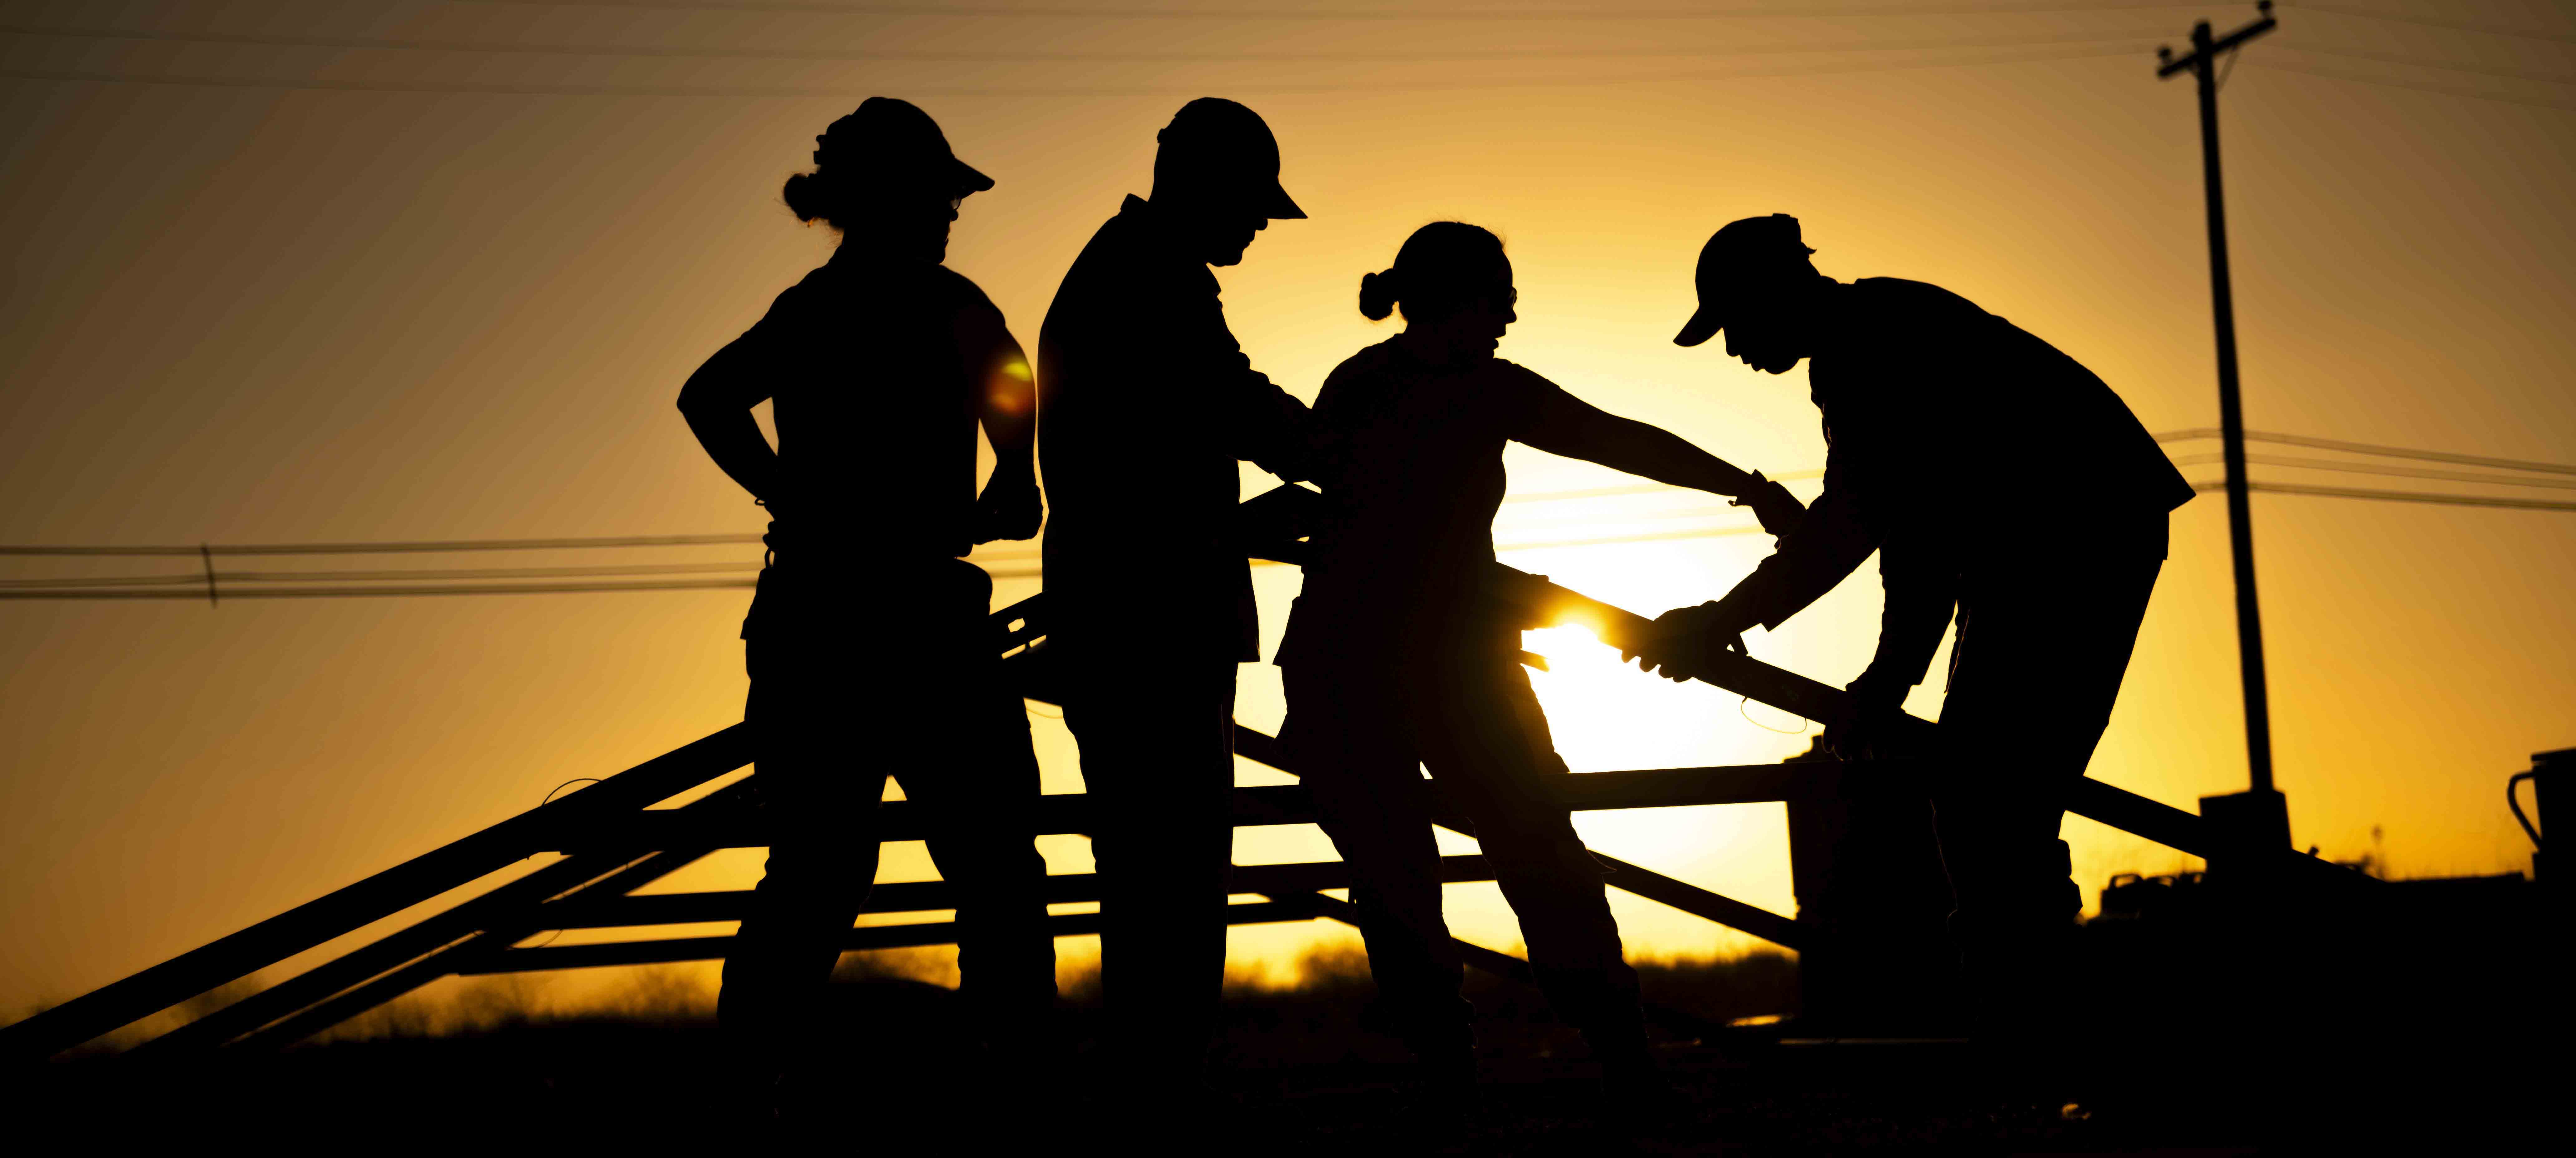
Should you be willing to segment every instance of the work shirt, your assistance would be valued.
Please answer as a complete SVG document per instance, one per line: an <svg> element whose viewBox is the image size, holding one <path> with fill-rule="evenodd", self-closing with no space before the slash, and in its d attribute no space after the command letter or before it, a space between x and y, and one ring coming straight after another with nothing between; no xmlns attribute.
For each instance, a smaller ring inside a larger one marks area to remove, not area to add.
<svg viewBox="0 0 2576 1158"><path fill-rule="evenodd" d="M1459 365L1433 365L1392 339L1363 349L1341 364L1326 380L1313 410L1314 478L1324 489L1323 517L1311 544L1303 585L1277 660L1281 665L1354 662L1375 666L1464 649L1517 652L1519 623L1481 592L1495 553L1492 524L1507 487L1501 452L1511 440L1554 450L1552 434L1574 429L1584 421L1585 405L1537 373L1497 357Z"/></svg>
<svg viewBox="0 0 2576 1158"><path fill-rule="evenodd" d="M2049 344L1939 286L1897 279L1862 279L1833 292L1821 352L1809 359L1809 381L1829 446L1824 492L1796 530L1724 602L1755 622L1774 628L1834 587L1874 550L1880 551L1886 599L1879 652L1866 678L1906 686L1919 682L1965 585L1986 568L2039 568L2063 558L2108 555L2165 556L2166 515L2195 493L2114 391L2090 371Z"/></svg>
<svg viewBox="0 0 2576 1158"><path fill-rule="evenodd" d="M1151 647L1184 658L1220 655L1239 662L1257 659L1257 621L1244 549L1226 529L1240 495L1237 460L1248 460L1285 479L1303 478L1305 406L1252 368L1225 322L1217 279L1143 200L1131 196L1096 233L1067 272L1043 324L1039 346L1040 461L1052 509L1043 554L1053 644L1073 651L1095 645Z"/></svg>
<svg viewBox="0 0 2576 1158"><path fill-rule="evenodd" d="M933 262L893 259L849 240L823 265L777 296L761 320L715 356L740 363L719 379L763 387L773 407L780 478L769 539L777 566L765 573L745 635L765 612L798 613L781 603L806 603L786 590L812 576L967 555L974 541L979 374L994 361L994 352L962 349L961 332L1005 333L998 309L972 281ZM991 315L987 324L964 325L960 316L974 310Z"/></svg>

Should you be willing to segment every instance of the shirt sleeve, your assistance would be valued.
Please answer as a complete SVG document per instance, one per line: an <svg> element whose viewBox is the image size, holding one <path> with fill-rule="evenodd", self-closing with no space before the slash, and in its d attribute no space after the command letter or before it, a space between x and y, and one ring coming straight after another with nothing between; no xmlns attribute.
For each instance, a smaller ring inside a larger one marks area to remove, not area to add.
<svg viewBox="0 0 2576 1158"><path fill-rule="evenodd" d="M1537 372L1507 360L1495 359L1496 373L1492 379L1498 387L1485 402L1500 410L1506 438L1552 453L1569 454L1565 434L1599 414L1596 409Z"/></svg>
<svg viewBox="0 0 2576 1158"><path fill-rule="evenodd" d="M939 270L947 307L943 312L958 343L959 357L971 380L981 381L980 375L994 364L996 352L1009 336L1006 321L1001 311L972 280L943 267Z"/></svg>
<svg viewBox="0 0 2576 1158"><path fill-rule="evenodd" d="M1720 602L1746 619L1773 630L1836 586L1880 546L1880 533L1848 485L1837 489L1830 464L1826 491L1774 553Z"/></svg>
<svg viewBox="0 0 2576 1158"><path fill-rule="evenodd" d="M1911 688L1921 682L1955 611L1958 595L1957 563L1937 534L1924 529L1895 537L1882 544L1880 567L1884 592L1881 633L1875 655L1861 679L1895 688Z"/></svg>
<svg viewBox="0 0 2576 1158"><path fill-rule="evenodd" d="M1210 293L1192 305L1198 316L1176 328L1180 366L1204 385L1216 425L1235 456L1290 482L1309 479L1313 458L1308 407L1253 368L1227 325L1210 276Z"/></svg>

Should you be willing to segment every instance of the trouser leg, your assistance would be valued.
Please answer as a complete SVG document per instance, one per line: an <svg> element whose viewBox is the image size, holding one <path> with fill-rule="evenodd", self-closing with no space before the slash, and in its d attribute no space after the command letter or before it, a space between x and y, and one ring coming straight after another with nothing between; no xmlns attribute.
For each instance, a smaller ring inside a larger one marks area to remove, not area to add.
<svg viewBox="0 0 2576 1158"><path fill-rule="evenodd" d="M1054 955L1044 896L1046 864L1033 843L1034 805L1041 788L1021 697L1003 685L995 656L969 654L950 686L930 686L938 702L911 695L899 699L921 709L920 723L948 743L915 752L896 775L909 800L917 802L929 819L928 849L940 874L957 892L961 990L980 1020L987 1040L1006 1041L1040 1032L1055 998Z"/></svg>
<svg viewBox="0 0 2576 1158"><path fill-rule="evenodd" d="M1942 720L1954 767L1935 802L1941 849L1958 904L1951 921L1984 1027L2006 1035L2033 1032L2053 1019L2063 942L2081 906L2065 843L2057 836L2070 791L2083 774L2110 716L2161 560L2139 558L2091 560L2013 579L1972 585Z"/></svg>
<svg viewBox="0 0 2576 1158"><path fill-rule="evenodd" d="M814 1049L809 1020L877 873L878 843L873 819L883 788L886 764L853 755L848 707L862 697L807 647L754 639L746 648L754 683L744 713L753 744L754 774L770 845L765 874L755 890L722 972L718 1018L735 1047L760 1065L783 1070L802 1067L801 1051Z"/></svg>
<svg viewBox="0 0 2576 1158"><path fill-rule="evenodd" d="M1227 890L1231 867L1232 722L1234 666L1230 660L1187 664L1085 666L1078 690L1068 695L1066 719L1080 746L1084 780L1096 811L1091 843L1102 894L1102 983L1116 1065L1145 1081L1196 1081L1215 1022L1225 962Z"/></svg>
<svg viewBox="0 0 2576 1158"><path fill-rule="evenodd" d="M1444 919L1439 855L1400 687L1371 673L1326 671L1291 667L1285 675L1290 715L1281 737L1318 806L1321 826L1351 870L1351 895L1381 997L1399 1013L1408 1045L1426 1056L1454 1053L1472 1044L1473 1008L1462 998L1463 966Z"/></svg>
<svg viewBox="0 0 2576 1158"><path fill-rule="evenodd" d="M1425 761L1449 798L1461 804L1517 918L1541 987L1562 1018L1583 1031L1598 1052L1617 1055L1643 1049L1643 1033L1636 972L1624 961L1623 944L1606 900L1603 866L1588 853L1560 803L1558 780L1571 774L1555 750L1548 724L1524 671L1507 657L1449 674L1423 708L1428 716L1420 728Z"/></svg>

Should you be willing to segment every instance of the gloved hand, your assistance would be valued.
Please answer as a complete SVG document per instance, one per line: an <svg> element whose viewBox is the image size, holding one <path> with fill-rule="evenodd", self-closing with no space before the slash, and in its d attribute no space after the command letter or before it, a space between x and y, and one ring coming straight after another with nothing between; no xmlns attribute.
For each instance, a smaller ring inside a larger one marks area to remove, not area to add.
<svg viewBox="0 0 2576 1158"><path fill-rule="evenodd" d="M1896 686L1893 680L1877 678L1866 672L1847 686L1849 697L1844 712L1827 726L1834 753L1843 760L1867 760L1885 758L1895 754L1888 750L1897 733L1904 698L1911 690L1909 686Z"/></svg>
<svg viewBox="0 0 2576 1158"><path fill-rule="evenodd" d="M1679 683L1694 677L1702 659L1714 651L1745 652L1741 635L1755 623L1720 600L1701 605L1672 609L1656 619L1647 637L1622 644L1622 659L1636 659L1641 669Z"/></svg>
<svg viewBox="0 0 2576 1158"><path fill-rule="evenodd" d="M1793 531L1805 515L1805 507L1779 483L1764 478L1758 470L1749 474L1755 485L1731 501L1730 505L1750 507L1764 530L1776 537L1784 537Z"/></svg>

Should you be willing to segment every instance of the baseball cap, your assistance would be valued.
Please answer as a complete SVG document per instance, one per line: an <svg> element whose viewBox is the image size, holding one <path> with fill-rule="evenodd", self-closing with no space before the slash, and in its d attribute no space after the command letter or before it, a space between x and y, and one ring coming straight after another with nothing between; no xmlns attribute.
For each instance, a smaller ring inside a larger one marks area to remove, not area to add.
<svg viewBox="0 0 2576 1158"><path fill-rule="evenodd" d="M1241 191L1267 219L1304 219L1308 215L1291 199L1279 181L1281 158L1275 137L1262 118L1243 104L1221 98L1205 97L1187 102L1158 134L1157 173L1186 174L1191 181L1214 188Z"/></svg>
<svg viewBox="0 0 2576 1158"><path fill-rule="evenodd" d="M1695 276L1698 308L1673 341L1684 348L1702 344L1722 329L1732 308L1748 290L1736 283L1746 274L1760 275L1787 268L1815 251L1803 244L1799 223L1792 215L1778 214L1741 219L1724 225L1705 244L1699 256Z"/></svg>
<svg viewBox="0 0 2576 1158"><path fill-rule="evenodd" d="M880 96L867 98L855 111L833 122L817 139L812 161L819 166L826 164L879 173L896 181L928 181L956 196L992 189L993 179L956 158L939 126L927 113L905 100Z"/></svg>

